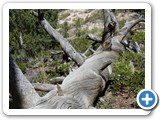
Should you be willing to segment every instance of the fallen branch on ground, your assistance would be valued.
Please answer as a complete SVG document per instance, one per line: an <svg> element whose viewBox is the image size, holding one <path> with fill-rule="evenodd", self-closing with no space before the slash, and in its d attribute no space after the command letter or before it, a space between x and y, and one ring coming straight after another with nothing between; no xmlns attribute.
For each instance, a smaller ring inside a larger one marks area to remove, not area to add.
<svg viewBox="0 0 160 120"><path fill-rule="evenodd" d="M39 91L48 92L52 90L56 89L56 86L51 84L37 83L32 83L33 86L35 90Z"/></svg>

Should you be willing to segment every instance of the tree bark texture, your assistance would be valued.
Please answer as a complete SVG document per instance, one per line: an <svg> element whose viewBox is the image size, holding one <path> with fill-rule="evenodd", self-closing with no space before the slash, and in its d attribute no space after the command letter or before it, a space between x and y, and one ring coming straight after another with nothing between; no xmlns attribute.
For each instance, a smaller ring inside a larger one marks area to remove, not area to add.
<svg viewBox="0 0 160 120"><path fill-rule="evenodd" d="M17 65L13 60L11 56L9 58L9 92L11 93L14 105L16 105L13 107L18 108L29 108L35 106L35 105L40 98L39 96L32 85L23 74L19 67Z"/></svg>
<svg viewBox="0 0 160 120"><path fill-rule="evenodd" d="M82 65L83 61L84 63L84 59L82 55L75 50L66 38L65 38L57 31L51 26L45 18L41 19L43 18L39 19L39 20L41 24L48 33L50 35L58 42L59 42L64 52L70 57L71 57L71 59L75 61L79 66ZM38 13L37 13L33 11L32 12L35 16L39 18L38 15L39 17Z"/></svg>
<svg viewBox="0 0 160 120"><path fill-rule="evenodd" d="M62 80L62 84L60 85L51 86L52 90L42 97L39 97L34 88L31 84L26 78L10 56L9 67L10 73L9 77L10 81L10 92L13 97L13 101L15 98L19 104L19 108L45 109L80 109L78 108L85 109L94 108L95 103L99 96L103 95L103 94L107 88L108 84L108 80L112 72L113 65L121 53L125 51L125 47L122 43L128 33L134 26L140 22L144 22L144 20L142 19L135 20L125 25L120 31L118 30L116 34L110 37L110 50L106 50L102 49L97 51L85 60L84 59L81 54L77 52L65 38L51 26L48 22L43 16L39 16L39 20L46 31L58 42L59 42L64 52L76 62L80 67L76 70L72 72L66 77ZM109 29L108 30L108 32L114 32L108 28L110 23L116 30L116 21L114 14L107 10L104 10L106 15L105 14L106 20L104 24L105 25L104 29ZM90 34L89 33L88 38L95 41L104 43L103 42L104 37L100 38ZM38 13L32 11L33 14L38 17ZM111 23L115 22L115 24ZM36 86L38 87L42 85Z"/></svg>

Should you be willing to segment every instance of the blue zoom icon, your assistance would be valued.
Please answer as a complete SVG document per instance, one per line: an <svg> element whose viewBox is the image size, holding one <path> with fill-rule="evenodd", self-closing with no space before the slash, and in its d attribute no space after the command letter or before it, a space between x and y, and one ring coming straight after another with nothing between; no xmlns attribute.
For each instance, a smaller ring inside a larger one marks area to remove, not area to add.
<svg viewBox="0 0 160 120"><path fill-rule="evenodd" d="M154 91L150 90L144 90L146 89L142 90L138 93L137 98L137 102L139 106L143 109L148 110L152 109L154 106L155 108L155 106L157 103L157 95Z"/></svg>

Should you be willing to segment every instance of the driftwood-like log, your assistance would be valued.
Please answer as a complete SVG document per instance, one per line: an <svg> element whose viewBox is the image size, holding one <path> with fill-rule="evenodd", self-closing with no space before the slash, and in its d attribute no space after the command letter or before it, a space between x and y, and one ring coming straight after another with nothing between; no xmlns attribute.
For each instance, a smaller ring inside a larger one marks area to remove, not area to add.
<svg viewBox="0 0 160 120"><path fill-rule="evenodd" d="M99 96L101 96L105 90L108 83L108 79L110 76L112 72L112 66L113 64L119 56L119 52L120 53L126 50L125 49L124 47L120 42L120 38L123 38L120 36L116 36L112 38L112 50L110 51L105 51L97 52L95 53L84 62L82 66L81 66L76 70L71 73L66 77L62 83L61 87L62 93L63 91L63 96L58 96L56 91L51 91L51 93L48 93L48 97L43 98L45 102L40 101L38 105L34 108L53 108L51 109L62 108L66 109L69 108L81 108L85 109L90 108L94 108L94 104ZM54 92L55 96L50 96ZM59 102L56 101L59 100ZM73 103L73 104L70 103L74 102Z"/></svg>
<svg viewBox="0 0 160 120"><path fill-rule="evenodd" d="M42 102L38 104L35 108L48 108L49 105L47 105L51 102L54 106L52 106L52 109L59 108L75 108L75 104L76 106L76 108L84 108L82 109L88 108L92 108L94 104L95 101L100 94L102 94L104 89L105 89L106 83L106 77L104 80L104 76L100 75L105 68L107 68L107 66L111 64L111 61L113 56L110 58L106 57L111 53L105 52L101 52L103 53L98 53L85 61L85 63L79 68L71 73L66 77L62 83L61 87L63 94L63 96L58 96L55 91L55 96L53 96L49 99L45 100L47 102ZM60 107L59 105L63 104L65 105ZM117 54L113 52L113 54L117 55ZM58 104L57 101L57 100L59 100ZM51 106L49 107L50 109L51 107ZM96 66L95 64L96 62Z"/></svg>
<svg viewBox="0 0 160 120"><path fill-rule="evenodd" d="M92 56L85 60L85 62L76 70L71 73L66 77L62 83L61 87L62 93L63 91L63 96L53 96L46 100L46 102L42 102L34 108L68 108L89 108L93 108L94 104L97 99L105 90L108 83L108 79L110 76L112 72L112 66L119 56L119 53L121 53L125 51L124 45L119 42L123 39L123 34L118 34L112 37L111 38L111 42L112 46L110 51L100 51L93 54ZM64 102L68 100L70 101L74 104L72 104L69 102ZM56 99L60 100L61 101L57 103ZM48 106L52 104L55 106ZM61 103L65 103L65 105L63 104ZM47 94L50 95L50 93Z"/></svg>
<svg viewBox="0 0 160 120"><path fill-rule="evenodd" d="M63 96L58 96L56 91L54 91L55 95L51 97L50 95L54 92L52 90L51 93L48 93L48 97L43 98L45 102L40 101L38 105L34 108L53 108L51 109L60 108L84 108L93 108L94 104L98 97L102 95L106 88L110 74L112 73L112 65L116 60L119 56L119 52L123 52L125 50L123 45L120 42L118 38L122 38L117 36L118 37L113 37L112 46L112 51L105 51L97 52L90 57L84 62L82 66L81 66L76 70L71 73L66 77L62 83L61 87L63 94ZM56 101L59 100L59 102ZM61 107L59 106L62 105Z"/></svg>
<svg viewBox="0 0 160 120"><path fill-rule="evenodd" d="M65 52L79 65L81 65L79 68L69 74L63 81L61 85L57 84L54 90L52 90L42 97L39 97L33 87L29 82L23 75L18 67L11 58L10 63L10 93L16 96L15 93L19 93L20 99L22 96L22 103L24 104L22 108L43 109L77 109L81 108L84 109L93 108L96 101L99 96L103 95L104 91L105 91L108 84L108 80L112 72L112 66L119 56L119 54L125 51L125 47L122 43L122 41L126 36L131 29L138 23L144 20L137 20L131 23L114 35L110 37L110 41L111 45L109 51L106 51L102 48L101 51L97 51L91 56L84 61L84 59L69 43L63 36L50 26L50 25L47 21L43 16L43 14L32 12L37 16L47 32L54 38L59 42ZM16 88L17 88L16 92L12 92ZM112 18L114 18L112 13ZM14 86L11 85L14 84ZM110 28L105 28L108 29Z"/></svg>

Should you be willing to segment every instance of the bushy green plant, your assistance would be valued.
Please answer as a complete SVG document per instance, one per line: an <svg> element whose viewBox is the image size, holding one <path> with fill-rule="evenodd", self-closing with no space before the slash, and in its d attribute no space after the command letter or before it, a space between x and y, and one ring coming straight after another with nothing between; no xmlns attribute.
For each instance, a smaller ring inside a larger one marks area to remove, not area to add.
<svg viewBox="0 0 160 120"><path fill-rule="evenodd" d="M125 20L121 20L120 22L119 20L119 29L123 28L125 24L126 21Z"/></svg>
<svg viewBox="0 0 160 120"><path fill-rule="evenodd" d="M105 97L103 103L102 101L98 101L97 105L96 103L96 108L99 109L112 109L112 105L115 101L115 98L112 96L109 97L109 95L106 99Z"/></svg>
<svg viewBox="0 0 160 120"><path fill-rule="evenodd" d="M80 36L82 37L78 37L72 40L71 41L72 46L79 52L83 53L91 44L92 42L93 44L93 41L87 40L85 36Z"/></svg>
<svg viewBox="0 0 160 120"><path fill-rule="evenodd" d="M69 37L69 33L68 32L70 28L70 27L67 21L66 20L63 24L62 26L61 24L61 28L60 31L64 37Z"/></svg>
<svg viewBox="0 0 160 120"><path fill-rule="evenodd" d="M75 20L75 24L76 30L75 32L77 37L81 36L81 24L82 26L81 19L79 18Z"/></svg>
<svg viewBox="0 0 160 120"><path fill-rule="evenodd" d="M131 40L135 42L138 42L145 43L145 32L143 31L136 31L131 34L134 34L130 36Z"/></svg>
<svg viewBox="0 0 160 120"><path fill-rule="evenodd" d="M22 31L23 43L23 50L25 50L26 57L34 57L38 54L37 53L46 49L50 49L55 47L57 44L46 32L41 25L38 20L39 19L35 17L31 14L30 10L20 9L11 9L9 12L9 42L11 53L14 57L18 56L19 52L19 46L17 41L19 37L19 33L20 29ZM44 17L48 20L52 27L56 28L58 12L58 10L51 10L47 9L49 10L44 10ZM36 9L35 11L37 11Z"/></svg>
<svg viewBox="0 0 160 120"><path fill-rule="evenodd" d="M61 64L59 67L59 69L57 69L56 73L60 74L60 76L65 76L69 74L69 70L70 64L68 63L66 64Z"/></svg>
<svg viewBox="0 0 160 120"><path fill-rule="evenodd" d="M145 85L145 54L139 54L128 52L126 52L122 54L115 64L114 63L112 77L111 76L112 81L111 88L113 92L117 93L118 92L122 92L120 93L127 92L129 96L131 92L134 96L136 96L138 92L142 89L144 89ZM145 42L145 32L141 31L134 31L130 37L130 39L132 42L136 42L144 44ZM144 48L142 48L140 49L144 51Z"/></svg>
<svg viewBox="0 0 160 120"><path fill-rule="evenodd" d="M145 81L145 67L144 69L145 60L144 55L140 54L131 53L129 52L125 52L127 53L123 53L122 55L114 65L113 67L113 71L111 79L112 80L111 89L114 93L120 92L124 93L122 92L128 93L128 97L130 94L130 93L134 94L136 96L138 92L142 89L144 89ZM133 65L130 64L133 63Z"/></svg>

